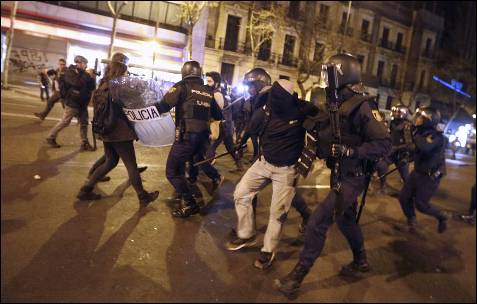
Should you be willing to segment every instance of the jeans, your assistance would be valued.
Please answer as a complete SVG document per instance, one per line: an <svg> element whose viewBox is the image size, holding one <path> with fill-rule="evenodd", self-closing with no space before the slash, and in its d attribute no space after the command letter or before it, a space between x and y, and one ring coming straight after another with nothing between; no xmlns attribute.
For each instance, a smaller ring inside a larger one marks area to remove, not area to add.
<svg viewBox="0 0 477 304"><path fill-rule="evenodd" d="M277 247L281 234L282 226L285 221L293 199L295 195L295 180L297 175L294 166L278 167L268 163L262 156L249 168L236 187L234 194L235 207L238 219L237 230L237 235L239 238L246 239L255 235L255 226L252 202L257 193L270 183L272 183L273 191L271 200L269 220L264 239L264 244L261 251L266 252L273 252Z"/></svg>
<svg viewBox="0 0 477 304"><path fill-rule="evenodd" d="M88 115L87 108L82 109L74 108L65 105L65 110L61 121L56 124L51 130L48 136L48 139L56 139L59 132L65 128L70 124L73 117L77 117L80 123L80 135L83 143L88 142L87 134L88 120Z"/></svg>
<svg viewBox="0 0 477 304"><path fill-rule="evenodd" d="M64 109L64 105L63 98L62 100L60 94L58 91L54 91L53 95L48 99L46 104L45 108L40 114L45 117L48 116L49 113L53 107L55 103L59 102L60 100Z"/></svg>

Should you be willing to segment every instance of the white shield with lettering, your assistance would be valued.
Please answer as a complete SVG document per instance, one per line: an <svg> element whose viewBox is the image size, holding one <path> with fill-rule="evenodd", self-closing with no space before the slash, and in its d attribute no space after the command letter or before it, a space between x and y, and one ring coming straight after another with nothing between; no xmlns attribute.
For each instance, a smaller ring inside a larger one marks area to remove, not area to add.
<svg viewBox="0 0 477 304"><path fill-rule="evenodd" d="M164 94L163 92L168 90L170 83L164 82L157 82L151 79L146 80L134 77L120 77L110 81L110 87L113 100L121 105L126 116L133 126L141 144L147 146L158 147L170 145L174 142L175 132L175 125L170 113L160 115L154 104L160 102Z"/></svg>

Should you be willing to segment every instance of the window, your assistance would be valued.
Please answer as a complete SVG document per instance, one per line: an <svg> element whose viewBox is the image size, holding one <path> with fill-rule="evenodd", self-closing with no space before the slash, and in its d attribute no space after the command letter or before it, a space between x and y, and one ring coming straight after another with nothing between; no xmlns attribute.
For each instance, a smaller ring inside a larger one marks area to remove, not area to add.
<svg viewBox="0 0 477 304"><path fill-rule="evenodd" d="M383 31L382 37L381 44L383 47L387 47L389 34L389 28L385 27L384 26Z"/></svg>
<svg viewBox="0 0 477 304"><path fill-rule="evenodd" d="M383 83L382 82L382 78L384 71L384 61L378 61L377 73L376 77L377 76L379 84Z"/></svg>
<svg viewBox="0 0 477 304"><path fill-rule="evenodd" d="M228 15L228 16L225 39L224 50L237 51L238 41L238 37L241 19L241 18L236 16L230 15Z"/></svg>
<svg viewBox="0 0 477 304"><path fill-rule="evenodd" d="M323 61L324 52L325 48L325 45L321 43L317 42L315 46L315 49L314 56L313 60L319 62Z"/></svg>
<svg viewBox="0 0 477 304"><path fill-rule="evenodd" d="M293 66L293 57L295 45L295 37L290 35L286 35L285 38L285 42L283 51L283 55L282 64L291 66L292 64Z"/></svg>
<svg viewBox="0 0 477 304"><path fill-rule="evenodd" d="M152 1L151 4L152 4L151 11L151 20L157 22L155 21L159 20L159 23L165 23L168 4L164 2L160 1Z"/></svg>
<svg viewBox="0 0 477 304"><path fill-rule="evenodd" d="M364 60L365 56L363 55L358 54L357 57L358 60L361 64L361 68L363 71L364 67Z"/></svg>
<svg viewBox="0 0 477 304"><path fill-rule="evenodd" d="M224 80L226 80L228 84L232 85L233 76L234 72L234 64L224 63L222 63L221 68L221 75Z"/></svg>
<svg viewBox="0 0 477 304"><path fill-rule="evenodd" d="M296 19L299 17L300 1L291 1L289 2L288 17L295 19Z"/></svg>
<svg viewBox="0 0 477 304"><path fill-rule="evenodd" d="M328 22L329 10L330 7L326 5L322 4L320 4L320 8L319 17L320 21L322 21L325 25Z"/></svg>
<svg viewBox="0 0 477 304"><path fill-rule="evenodd" d="M420 78L419 85L418 89L420 89L424 88L424 83L426 75L426 72L427 71L423 70L421 72Z"/></svg>
<svg viewBox="0 0 477 304"><path fill-rule="evenodd" d="M369 24L370 24L368 20L364 19L363 18L362 23L361 30L362 34L368 34L369 28Z"/></svg>
<svg viewBox="0 0 477 304"><path fill-rule="evenodd" d="M431 49L432 40L431 38L427 38L426 43L424 54L426 57L430 57L430 53Z"/></svg>
<svg viewBox="0 0 477 304"><path fill-rule="evenodd" d="M396 45L396 49L397 51L401 51L403 37L403 33L400 33L400 31L397 35Z"/></svg>
<svg viewBox="0 0 477 304"><path fill-rule="evenodd" d="M283 79L290 80L290 77L285 75L279 75L279 79Z"/></svg>
<svg viewBox="0 0 477 304"><path fill-rule="evenodd" d="M142 19L149 20L149 16L151 7L151 1L134 1L134 17L140 18Z"/></svg>
<svg viewBox="0 0 477 304"><path fill-rule="evenodd" d="M257 59L265 61L269 60L271 53L271 47L272 39L267 40L260 45L259 51L257 55Z"/></svg>
<svg viewBox="0 0 477 304"><path fill-rule="evenodd" d="M165 23L172 25L179 26L182 24L182 21L180 17L179 18L181 10L179 5L174 4L170 3L167 3L166 15L166 19Z"/></svg>
<svg viewBox="0 0 477 304"><path fill-rule="evenodd" d="M398 66L395 64L392 65L391 74L390 85L391 87L395 87L396 83L397 74L398 70Z"/></svg>

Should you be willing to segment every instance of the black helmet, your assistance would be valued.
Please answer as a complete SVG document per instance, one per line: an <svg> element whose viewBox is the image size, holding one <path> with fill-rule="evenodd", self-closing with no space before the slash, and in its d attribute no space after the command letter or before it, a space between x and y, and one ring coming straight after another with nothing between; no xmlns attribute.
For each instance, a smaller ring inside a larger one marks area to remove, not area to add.
<svg viewBox="0 0 477 304"><path fill-rule="evenodd" d="M425 118L425 120L422 126L423 127L436 127L439 122L440 122L441 118L441 116L440 111L432 107L428 106L424 107L421 107L416 110L416 118L420 116L424 118Z"/></svg>
<svg viewBox="0 0 477 304"><path fill-rule="evenodd" d="M129 61L129 59L125 54L121 53L117 52L119 53L116 53L112 56L111 61L112 62L121 63L119 64L127 65Z"/></svg>
<svg viewBox="0 0 477 304"><path fill-rule="evenodd" d="M391 108L393 118L396 119L400 118L401 119L406 119L408 118L410 113L409 109L405 105L400 103L396 105Z"/></svg>
<svg viewBox="0 0 477 304"><path fill-rule="evenodd" d="M182 79L184 79L192 77L197 77L201 78L202 76L202 70L199 63L196 61L186 61L181 69Z"/></svg>
<svg viewBox="0 0 477 304"><path fill-rule="evenodd" d="M257 93L261 91L263 87L270 86L271 84L271 78L269 74L262 68L253 68L253 69L249 71L244 75L244 79L243 81L246 85L250 84L254 85L257 92Z"/></svg>
<svg viewBox="0 0 477 304"><path fill-rule="evenodd" d="M338 89L348 85L353 85L357 84L361 82L361 64L357 58L350 54L346 53L342 54L338 54L331 57L327 60L327 65L332 64L336 65L338 68Z"/></svg>
<svg viewBox="0 0 477 304"><path fill-rule="evenodd" d="M216 88L220 87L221 83L222 83L222 79L221 75L217 72L213 71L214 72L207 72L206 75L207 77L211 77L214 81L214 88Z"/></svg>

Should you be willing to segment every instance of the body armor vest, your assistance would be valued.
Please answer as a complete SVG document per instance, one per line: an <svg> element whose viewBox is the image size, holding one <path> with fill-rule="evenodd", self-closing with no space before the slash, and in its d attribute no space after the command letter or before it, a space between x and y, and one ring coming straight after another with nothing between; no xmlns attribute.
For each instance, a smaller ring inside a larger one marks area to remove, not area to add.
<svg viewBox="0 0 477 304"><path fill-rule="evenodd" d="M353 97L342 103L339 109L340 118L341 144L353 147L359 147L363 142L359 126L355 126L352 122L353 115L364 102L373 101L375 97L371 96L354 95ZM332 131L329 114L328 112L322 112L317 127L317 154L319 158L327 159L327 164L330 168L331 165L328 160L330 159L331 147L333 140ZM342 174L347 175L350 173L355 174L357 173L364 174L365 164L362 160L343 157L342 160Z"/></svg>
<svg viewBox="0 0 477 304"><path fill-rule="evenodd" d="M204 85L197 83L192 83L185 81L184 82L186 89L186 96L184 101L181 106L182 117L181 119L185 125L185 132L201 132L209 130L209 122L211 115L211 105L214 99L213 96L213 91Z"/></svg>

